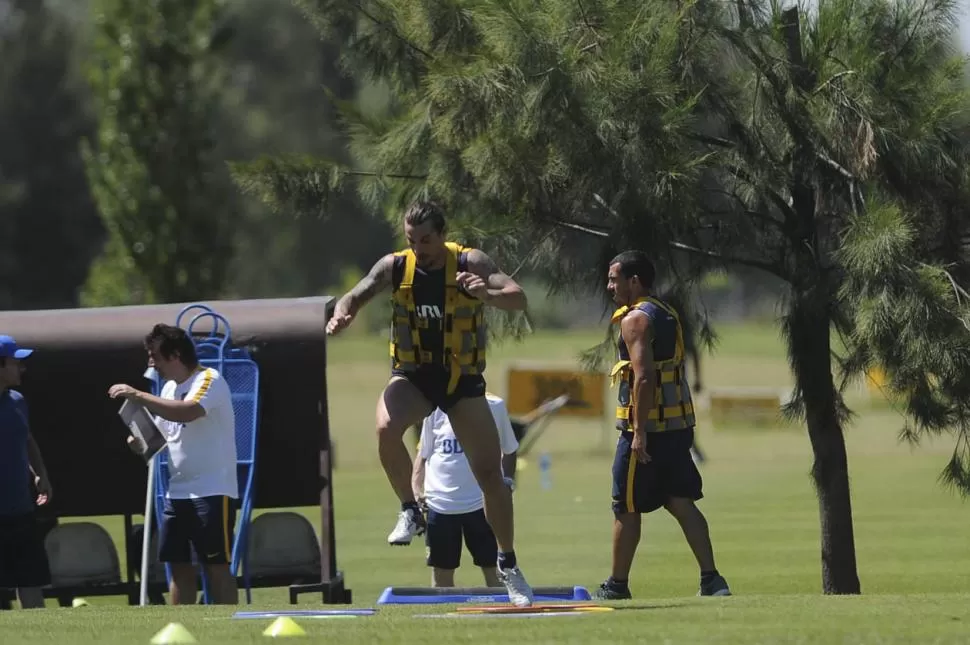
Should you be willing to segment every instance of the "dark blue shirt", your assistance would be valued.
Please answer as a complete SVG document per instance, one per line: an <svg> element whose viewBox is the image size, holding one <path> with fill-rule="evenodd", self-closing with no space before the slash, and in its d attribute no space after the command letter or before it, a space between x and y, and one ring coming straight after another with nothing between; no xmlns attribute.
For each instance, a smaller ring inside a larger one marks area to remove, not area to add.
<svg viewBox="0 0 970 645"><path fill-rule="evenodd" d="M8 389L0 395L0 516L10 516L30 513L35 509L31 493L29 463L27 446L29 431L26 403L19 392Z"/></svg>

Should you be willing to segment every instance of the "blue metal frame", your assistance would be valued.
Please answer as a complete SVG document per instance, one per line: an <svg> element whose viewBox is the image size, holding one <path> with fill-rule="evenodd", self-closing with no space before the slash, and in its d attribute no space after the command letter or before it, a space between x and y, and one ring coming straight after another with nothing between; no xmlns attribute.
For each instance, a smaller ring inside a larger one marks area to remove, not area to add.
<svg viewBox="0 0 970 645"><path fill-rule="evenodd" d="M259 368L245 349L231 347L231 329L227 320L206 305L196 304L184 307L176 319L176 326L185 328L195 344L200 364L217 369L229 383L228 369L237 366L252 369L251 391L241 393L233 392L233 405L241 401L251 405L251 424L245 429L249 434L249 441L241 446L239 442L243 434L238 413L235 432L237 452L237 475L240 479L241 507L239 511L232 549L230 570L234 577L242 566L247 603L251 603L251 589L248 563L248 543L250 523L253 505L253 484L255 476L259 418ZM167 447L156 456L155 509L157 524L161 523L167 486ZM209 318L213 320L212 331L205 337L195 341L194 327L197 322ZM163 385L156 374L152 385L153 393L159 395ZM182 324L183 319L189 312L197 309L202 311L193 316L186 329ZM204 603L209 603L207 582L203 568L202 575ZM171 581L170 565L165 564L166 580ZM245 470L245 477L240 477L240 466ZM220 322L225 329L220 335Z"/></svg>

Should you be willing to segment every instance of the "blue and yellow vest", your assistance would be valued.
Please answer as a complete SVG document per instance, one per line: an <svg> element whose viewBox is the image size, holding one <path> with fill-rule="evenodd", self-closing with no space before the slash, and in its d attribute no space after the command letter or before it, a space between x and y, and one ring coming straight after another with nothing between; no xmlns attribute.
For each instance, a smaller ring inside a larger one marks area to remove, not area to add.
<svg viewBox="0 0 970 645"><path fill-rule="evenodd" d="M466 269L466 256L469 249L454 243L445 243L449 251L444 269L442 292L416 297L416 256L410 249L397 252L396 256L403 259L403 272L400 282L394 286L392 297L392 313L390 347L391 365L393 370L411 372L422 366L438 365L449 371L448 393L453 392L461 375L480 375L485 371L487 332L484 317L484 304L458 287L456 280L457 273ZM418 316L418 307L427 307L439 314L440 344L436 333L431 343L428 316Z"/></svg>
<svg viewBox="0 0 970 645"><path fill-rule="evenodd" d="M628 312L635 309L642 311L650 318L653 331L652 345L656 370L656 385L654 409L649 413L647 426L643 429L648 432L659 432L686 428L695 426L695 418L690 390L684 372L684 343L682 329L678 315L674 309L656 298L648 297L639 299L630 306L620 308L613 315L611 323L619 323ZM622 431L630 430L631 422L636 420L636 401L632 400L634 374L632 368L628 349L620 333L618 337L618 359L611 372L613 386L619 384L616 414L616 428Z"/></svg>

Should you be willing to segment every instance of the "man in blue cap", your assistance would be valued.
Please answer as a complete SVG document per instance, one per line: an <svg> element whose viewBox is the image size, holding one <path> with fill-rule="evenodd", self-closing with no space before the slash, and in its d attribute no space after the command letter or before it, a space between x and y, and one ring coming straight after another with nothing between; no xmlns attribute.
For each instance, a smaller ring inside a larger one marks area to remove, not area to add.
<svg viewBox="0 0 970 645"><path fill-rule="evenodd" d="M11 389L20 385L25 360L34 350L19 347L11 336L0 335L0 588L17 588L22 608L35 608L44 607L43 587L50 584L49 564L35 514L36 505L46 504L50 497L51 489L39 447L30 433L26 403L21 393ZM31 476L37 492L36 499L31 490Z"/></svg>

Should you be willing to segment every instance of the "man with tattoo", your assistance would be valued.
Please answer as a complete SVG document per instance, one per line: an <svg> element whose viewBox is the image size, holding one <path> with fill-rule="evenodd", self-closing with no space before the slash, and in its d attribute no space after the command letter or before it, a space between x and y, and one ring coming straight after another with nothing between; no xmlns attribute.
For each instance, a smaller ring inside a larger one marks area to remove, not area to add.
<svg viewBox="0 0 970 645"><path fill-rule="evenodd" d="M511 492L503 479L498 431L487 401L484 376L486 340L484 304L507 310L526 309L527 299L520 286L498 268L491 258L481 251L445 241L446 223L443 209L433 202L419 201L410 206L403 217L408 249L382 257L362 280L337 302L326 332L334 336L350 324L361 307L386 288L391 288L393 309L391 325L391 377L378 400L376 415L379 455L386 474L402 505L398 521L387 541L393 545L406 545L427 529L411 486L412 462L402 439L407 428L420 422L437 408L446 413L483 495L485 513L498 542L498 576L508 590L510 602L517 606L531 606L534 594L517 565L513 544L514 526Z"/></svg>

